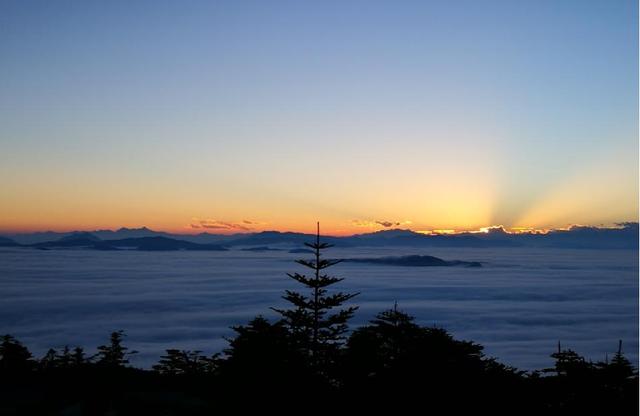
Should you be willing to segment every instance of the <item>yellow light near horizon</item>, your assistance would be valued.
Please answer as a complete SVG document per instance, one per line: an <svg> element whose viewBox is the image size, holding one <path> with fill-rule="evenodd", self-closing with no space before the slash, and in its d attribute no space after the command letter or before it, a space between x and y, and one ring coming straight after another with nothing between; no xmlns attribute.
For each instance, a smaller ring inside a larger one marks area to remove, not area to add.
<svg viewBox="0 0 640 416"><path fill-rule="evenodd" d="M426 167L413 158L404 159L402 164L386 167L383 175L373 175L363 166L347 177L341 170L328 176L303 173L285 181L250 178L242 181L183 181L162 174L150 182L138 176L105 177L98 174L75 175L64 171L46 177L24 175L19 183L1 177L0 231L9 232L54 230L63 231L148 227L156 230L180 233L220 233L278 231L313 232L318 219L324 235L349 235L395 228L420 230L424 234L452 234L463 231L488 233L500 223L511 233L543 232L573 224L608 225L621 221L637 221L637 178L629 174L629 169L615 165L616 159L612 162L600 162L548 187L545 194L512 212L506 221L496 218L499 182L489 164L475 164L465 161L473 169L467 170L445 164ZM192 218L213 219L228 223L243 224L243 220L251 220L250 230L223 230L215 228L194 228L190 226ZM313 193L308 191L308 183L318 184Z"/></svg>
<svg viewBox="0 0 640 416"><path fill-rule="evenodd" d="M554 187L549 189L545 197L530 206L512 226L519 227L532 227L538 229L559 229L581 223L602 226L610 226L620 221L638 221L638 180L637 171L630 174L627 166L619 162L621 158L629 156L613 152L616 157L604 158L596 161L590 166L560 182L556 183ZM602 162L607 159L607 163Z"/></svg>

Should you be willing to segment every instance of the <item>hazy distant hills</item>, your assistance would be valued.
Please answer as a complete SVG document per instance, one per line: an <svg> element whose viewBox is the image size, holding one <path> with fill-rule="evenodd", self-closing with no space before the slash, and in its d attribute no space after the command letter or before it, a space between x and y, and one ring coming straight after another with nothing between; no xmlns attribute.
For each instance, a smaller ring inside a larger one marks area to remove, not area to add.
<svg viewBox="0 0 640 416"><path fill-rule="evenodd" d="M211 244L201 244L159 236L117 239L111 240L102 240L90 233L75 233L54 241L42 242L22 246L43 249L59 249L68 248L104 250L128 250L151 251L173 251L177 250L200 251L223 251L227 249L219 245Z"/></svg>
<svg viewBox="0 0 640 416"><path fill-rule="evenodd" d="M366 246L389 246L432 247L529 247L552 248L587 248L610 249L638 249L638 223L624 223L621 228L605 228L576 226L566 230L556 230L543 234L526 233L518 234L507 233L502 228L495 228L486 233L465 233L450 235L426 235L406 230L393 230L348 237L350 244Z"/></svg>
<svg viewBox="0 0 640 416"><path fill-rule="evenodd" d="M0 236L0 247L15 246L19 245L18 244L18 243L13 240L12 239Z"/></svg>
<svg viewBox="0 0 640 416"><path fill-rule="evenodd" d="M510 234L499 228L492 229L487 233L463 233L452 235L427 235L407 230L389 230L344 237L322 237L323 241L341 247L392 246L405 247L521 247L619 249L638 249L638 223L623 223L620 228L574 227L567 230L557 230L544 234ZM174 234L159 232L144 227L135 229L123 228L116 230L99 230L91 232L79 232L63 233L47 232L6 235L0 238L0 246L29 246L39 248L83 247L103 250L116 249L159 250L222 250L226 247L243 246L255 246L263 249L273 245L286 245L298 248L315 239L314 235L301 233L269 231L254 233L224 235L204 233L193 235Z"/></svg>
<svg viewBox="0 0 640 416"><path fill-rule="evenodd" d="M456 260L448 261L433 256L423 255L408 255L410 256L388 257L364 258L355 258L345 259L342 261L349 262L366 263L397 266L412 267L449 267L453 266L472 267L482 267L481 262L472 262Z"/></svg>
<svg viewBox="0 0 640 416"><path fill-rule="evenodd" d="M89 235L93 238L101 240L116 240L134 238L157 237L163 237L203 244L207 244L220 242L239 237L245 237L247 234L227 235L220 235L204 233L194 235L172 234L164 232L152 230L146 227L140 228L121 228L117 230L97 230L88 232L82 231L77 231L65 233L53 232L49 231L45 232L41 232L18 234L6 234L4 237L11 239L16 242L22 244L31 244L55 241L68 237L76 237Z"/></svg>

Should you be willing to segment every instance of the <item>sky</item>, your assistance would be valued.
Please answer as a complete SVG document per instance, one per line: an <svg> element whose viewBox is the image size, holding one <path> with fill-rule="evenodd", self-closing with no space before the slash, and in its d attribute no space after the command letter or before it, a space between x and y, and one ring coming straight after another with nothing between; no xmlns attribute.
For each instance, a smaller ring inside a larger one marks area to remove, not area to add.
<svg viewBox="0 0 640 416"><path fill-rule="evenodd" d="M239 232L269 230L312 231L318 219L328 233L347 234L390 228L433 229L473 229L500 224L506 227L555 228L571 224L602 225L638 220L638 10L636 1L324 1L320 2L242 1L5 1L0 2L0 231L99 229L143 226L175 232Z"/></svg>

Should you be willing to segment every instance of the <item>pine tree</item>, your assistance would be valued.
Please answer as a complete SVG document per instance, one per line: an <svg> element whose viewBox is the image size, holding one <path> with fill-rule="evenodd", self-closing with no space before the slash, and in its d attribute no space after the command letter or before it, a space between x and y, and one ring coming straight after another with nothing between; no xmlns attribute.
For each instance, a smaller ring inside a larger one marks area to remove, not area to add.
<svg viewBox="0 0 640 416"><path fill-rule="evenodd" d="M75 366L77 367L82 366L89 363L89 361L85 356L84 350L83 348L78 346L78 347L74 348L73 352L71 356L71 363Z"/></svg>
<svg viewBox="0 0 640 416"><path fill-rule="evenodd" d="M341 292L329 294L327 288L343 280L343 278L332 277L322 272L327 268L337 264L341 260L334 260L322 259L322 251L333 246L320 241L319 222L317 226L316 242L304 244L314 250L314 258L310 260L296 260L297 263L312 270L312 276L296 273L288 273L289 277L302 285L311 292L307 295L287 289L283 298L295 307L291 309L285 309L271 308L281 315L284 325L290 332L297 347L304 355L309 357L313 366L319 366L331 360L331 354L336 351L344 339L344 335L348 328L347 323L358 308L353 306L331 312L358 294L349 294Z"/></svg>
<svg viewBox="0 0 640 416"><path fill-rule="evenodd" d="M562 349L560 342L558 342L557 352L551 354L551 357L555 359L555 364L554 368L543 369L544 372L555 372L558 377L580 377L592 370L594 366L589 362L588 362L576 352L570 349Z"/></svg>
<svg viewBox="0 0 640 416"><path fill-rule="evenodd" d="M211 358L201 355L201 351L195 351L172 349L166 349L166 355L162 356L158 364L154 365L152 368L159 373L167 375L194 375L212 373L215 369L217 355Z"/></svg>
<svg viewBox="0 0 640 416"><path fill-rule="evenodd" d="M231 327L237 335L233 338L227 339L229 346L224 352L226 358L222 363L222 372L231 377L257 378L265 376L272 377L290 373L292 369L298 369L301 365L301 358L299 352L291 342L290 333L283 321L272 323L260 315L250 321L245 325Z"/></svg>
<svg viewBox="0 0 640 416"><path fill-rule="evenodd" d="M1 337L0 346L0 373L3 373L29 371L34 368L36 363L33 359L32 355L26 347L12 336L7 334Z"/></svg>
<svg viewBox="0 0 640 416"><path fill-rule="evenodd" d="M41 370L49 370L57 367L59 358L58 354L56 350L51 347L39 362L39 366Z"/></svg>
<svg viewBox="0 0 640 416"><path fill-rule="evenodd" d="M68 345L65 345L61 353L59 354L58 359L58 365L63 368L68 368L72 366L73 361L73 357L70 349Z"/></svg>
<svg viewBox="0 0 640 416"><path fill-rule="evenodd" d="M622 351L622 340L619 340L618 349L610 362L602 363L599 366L604 375L607 384L610 385L620 387L627 381L631 379L635 376L635 371L631 362L624 355Z"/></svg>
<svg viewBox="0 0 640 416"><path fill-rule="evenodd" d="M123 346L122 343L124 336L124 331L120 330L112 333L110 337L110 344L99 346L96 356L98 364L109 367L122 367L129 363L127 356L138 353L134 351L127 352L128 348Z"/></svg>

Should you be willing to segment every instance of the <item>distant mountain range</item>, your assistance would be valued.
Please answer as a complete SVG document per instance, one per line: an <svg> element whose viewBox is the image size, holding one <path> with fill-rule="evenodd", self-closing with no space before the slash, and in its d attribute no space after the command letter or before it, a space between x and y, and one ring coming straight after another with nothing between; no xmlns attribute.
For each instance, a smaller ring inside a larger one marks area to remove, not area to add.
<svg viewBox="0 0 640 416"><path fill-rule="evenodd" d="M429 235L407 230L395 229L343 237L323 236L323 241L342 247L390 246L407 247L531 247L564 248L625 249L638 249L638 223L624 223L618 228L605 228L582 226L574 226L567 230L555 230L544 234L528 233L514 234L506 232L500 228L494 228L485 233L463 233L448 235ZM23 246L43 249L73 247L106 250L128 249L143 250L223 250L229 247L239 246L246 247L254 246L258 252L270 249L272 245L286 245L290 248L301 248L305 242L313 241L315 235L302 233L270 231L229 235L203 233L194 235L173 234L155 231L144 227L135 229L123 228L116 230L99 230L91 232L75 232L67 233L45 232L0 236L0 246Z"/></svg>
<svg viewBox="0 0 640 416"><path fill-rule="evenodd" d="M366 258L356 258L344 259L341 261L348 262L367 263L385 265L412 267L449 267L454 266L473 267L475 268L483 266L480 262L472 262L456 260L448 261L433 256L423 255L408 255L410 256L388 257Z"/></svg>
<svg viewBox="0 0 640 416"><path fill-rule="evenodd" d="M40 249L73 248L80 248L100 250L128 250L151 251L173 251L177 250L198 251L223 251L227 249L219 245L211 244L201 244L180 240L159 236L151 237L129 238L110 240L102 240L90 234L84 233L79 233L83 235L66 236L58 240L46 242L37 243L27 246Z"/></svg>
<svg viewBox="0 0 640 416"><path fill-rule="evenodd" d="M76 232L52 241L47 241L28 244L20 244L8 238L0 237L0 246L9 247L18 247L33 248L42 250L59 249L82 249L105 250L127 250L150 251L173 251L177 250L198 251L223 251L228 249L216 244L202 244L160 236L156 236L133 238L126 238L107 240L103 240L88 232Z"/></svg>

